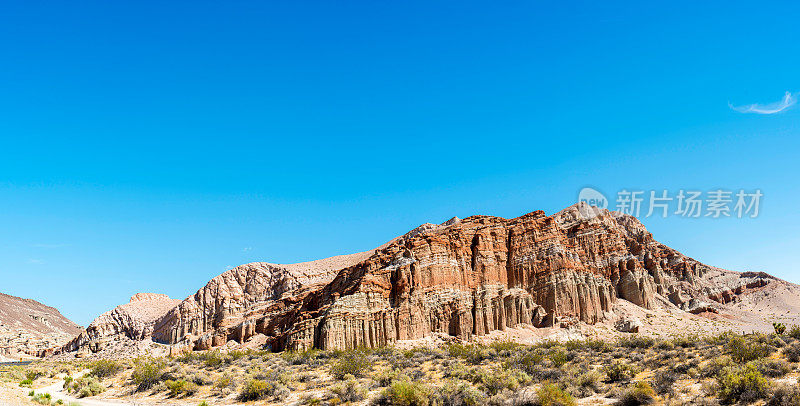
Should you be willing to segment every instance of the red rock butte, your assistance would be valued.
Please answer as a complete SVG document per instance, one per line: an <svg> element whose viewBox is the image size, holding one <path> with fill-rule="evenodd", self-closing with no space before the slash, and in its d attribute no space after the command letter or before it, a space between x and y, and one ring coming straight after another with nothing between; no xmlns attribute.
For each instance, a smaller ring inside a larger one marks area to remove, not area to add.
<svg viewBox="0 0 800 406"><path fill-rule="evenodd" d="M239 266L217 277L155 322L152 338L157 342L182 345L185 349L202 350L226 344L230 339L241 343L256 335L264 335L273 349L342 348L383 346L399 340L417 339L439 332L464 339L523 324L539 328L580 322L592 324L606 318L619 297L647 309L658 299L688 312L713 310L706 300L725 302L744 290L768 284L769 275L745 275L704 265L660 243L634 218L579 203L549 217L539 210L513 219L476 215L463 220L453 219L440 225L426 224L374 251L291 265L253 263Z"/></svg>

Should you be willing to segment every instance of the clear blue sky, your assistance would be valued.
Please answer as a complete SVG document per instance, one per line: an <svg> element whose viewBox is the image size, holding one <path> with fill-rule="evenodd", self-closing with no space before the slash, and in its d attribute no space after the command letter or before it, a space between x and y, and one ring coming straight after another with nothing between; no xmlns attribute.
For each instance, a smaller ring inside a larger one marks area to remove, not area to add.
<svg viewBox="0 0 800 406"><path fill-rule="evenodd" d="M295 262L370 249L420 224L479 214L514 217L540 208L551 214L575 202L580 187L591 186L612 195L621 189L762 189L761 215L755 219L642 219L657 239L706 263L736 270L763 270L800 283L799 189L800 105L774 114L746 113L746 104L780 102L787 90L794 101L800 88L800 10L796 2L763 4L754 2L574 3L527 1L491 5L469 2L41 2L4 2L0 18L0 291L47 302L81 325L140 291L161 292L183 299L227 268L251 261Z"/></svg>

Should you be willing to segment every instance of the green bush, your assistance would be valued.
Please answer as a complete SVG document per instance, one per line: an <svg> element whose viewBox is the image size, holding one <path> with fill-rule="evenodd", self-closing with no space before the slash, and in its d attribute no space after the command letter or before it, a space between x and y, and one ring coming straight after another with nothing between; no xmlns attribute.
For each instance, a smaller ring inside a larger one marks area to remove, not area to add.
<svg viewBox="0 0 800 406"><path fill-rule="evenodd" d="M788 331L788 335L793 338L798 339L800 339L800 326L796 325L792 325L789 329Z"/></svg>
<svg viewBox="0 0 800 406"><path fill-rule="evenodd" d="M678 380L678 375L672 371L667 370L665 371L655 371L653 378L653 385L654 389L658 394L665 395L670 395L675 392L674 387L674 383Z"/></svg>
<svg viewBox="0 0 800 406"><path fill-rule="evenodd" d="M204 353L199 354L198 358L203 361L203 363L206 367L214 369L218 368L226 362L226 357L218 350L214 350L212 351L208 351Z"/></svg>
<svg viewBox="0 0 800 406"><path fill-rule="evenodd" d="M769 344L762 343L739 336L738 336L731 339L726 346L726 349L736 363L744 363L769 356L773 350Z"/></svg>
<svg viewBox="0 0 800 406"><path fill-rule="evenodd" d="M615 362L603 368L603 370L607 377L607 382L618 382L628 380L632 378L637 374L636 370L633 366L619 362Z"/></svg>
<svg viewBox="0 0 800 406"><path fill-rule="evenodd" d="M537 373L537 368L539 368L544 360L544 356L541 350L529 350L518 354L505 364L505 368L518 368L529 374Z"/></svg>
<svg viewBox="0 0 800 406"><path fill-rule="evenodd" d="M565 364L569 361L569 357L565 352L560 350L556 350L551 353L549 357L554 366L559 367L559 368Z"/></svg>
<svg viewBox="0 0 800 406"><path fill-rule="evenodd" d="M337 379L341 380L347 375L351 375L355 377L361 377L370 369L371 363L364 352L357 350L353 351L349 351L341 355L337 360L330 368L330 374Z"/></svg>
<svg viewBox="0 0 800 406"><path fill-rule="evenodd" d="M161 359L145 357L141 357L134 360L134 369L132 373L132 381L137 386L137 390L145 390L150 388L162 380L162 376L164 372L165 364L163 360Z"/></svg>
<svg viewBox="0 0 800 406"><path fill-rule="evenodd" d="M784 356L788 361L793 362L800 362L800 343L795 342L783 348L782 352Z"/></svg>
<svg viewBox="0 0 800 406"><path fill-rule="evenodd" d="M358 385L356 380L351 378L346 380L346 382L336 385L331 389L332 393L342 401L347 402L355 402L363 400L366 394L366 390Z"/></svg>
<svg viewBox="0 0 800 406"><path fill-rule="evenodd" d="M277 386L275 383L256 379L251 379L243 386L237 398L242 401L252 401L264 399L272 395L276 392Z"/></svg>
<svg viewBox="0 0 800 406"><path fill-rule="evenodd" d="M645 405L653 403L655 398L655 392L651 386L646 382L642 381L638 381L628 386L619 398L619 405L624 406L634 406Z"/></svg>
<svg viewBox="0 0 800 406"><path fill-rule="evenodd" d="M475 388L467 382L461 381L449 381L438 390L436 392L433 403L443 406L477 406L486 404L487 398L485 393Z"/></svg>
<svg viewBox="0 0 800 406"><path fill-rule="evenodd" d="M542 406L574 406L575 402L574 398L557 386L545 381L537 391L537 400L536 404Z"/></svg>
<svg viewBox="0 0 800 406"><path fill-rule="evenodd" d="M429 402L430 390L422 384L408 381L396 381L389 387L384 390L377 402L378 404L394 406L427 406Z"/></svg>
<svg viewBox="0 0 800 406"><path fill-rule="evenodd" d="M27 370L25 374L27 380L34 381L43 375L42 371L36 370Z"/></svg>
<svg viewBox="0 0 800 406"><path fill-rule="evenodd" d="M22 380L19 384L20 387L32 387L33 381L30 379L24 379L26 380Z"/></svg>
<svg viewBox="0 0 800 406"><path fill-rule="evenodd" d="M717 378L717 395L723 403L752 402L756 400L765 398L768 394L769 382L756 368L753 364L747 364L741 367L728 367L721 371Z"/></svg>
<svg viewBox="0 0 800 406"><path fill-rule="evenodd" d="M786 327L783 323L773 322L773 327L776 334L781 335L786 331Z"/></svg>
<svg viewBox="0 0 800 406"><path fill-rule="evenodd" d="M66 388L67 392L75 394L79 398L89 397L97 395L105 391L105 387L101 385L97 378L90 376L79 378L70 382Z"/></svg>
<svg viewBox="0 0 800 406"><path fill-rule="evenodd" d="M478 364L484 360L487 356L487 353L485 348L479 345L469 344L471 345L466 345L458 343L447 345L447 351L450 356L464 359L473 364Z"/></svg>
<svg viewBox="0 0 800 406"><path fill-rule="evenodd" d="M197 392L198 389L196 384L192 382L188 382L184 380L165 380L165 385L169 391L171 397L189 396Z"/></svg>
<svg viewBox="0 0 800 406"><path fill-rule="evenodd" d="M120 372L123 368L122 364L116 361L105 359L104 359L93 362L91 365L91 371L90 373L98 378L102 379L113 376Z"/></svg>
<svg viewBox="0 0 800 406"><path fill-rule="evenodd" d="M405 379L407 378L400 370L396 369L386 369L376 372L378 373L373 374L372 379L376 382L378 386L383 387L389 386L393 382L397 380Z"/></svg>
<svg viewBox="0 0 800 406"><path fill-rule="evenodd" d="M785 361L769 359L761 359L753 362L753 363L757 370L763 375L767 377L773 378L782 377L786 375L791 372L791 367Z"/></svg>
<svg viewBox="0 0 800 406"><path fill-rule="evenodd" d="M617 344L622 347L629 348L639 348L643 349L653 347L655 341L653 338L636 334L631 336L619 337Z"/></svg>
<svg viewBox="0 0 800 406"><path fill-rule="evenodd" d="M774 390L769 397L769 401L765 404L768 406L793 406L800 405L800 390L797 386L781 385Z"/></svg>

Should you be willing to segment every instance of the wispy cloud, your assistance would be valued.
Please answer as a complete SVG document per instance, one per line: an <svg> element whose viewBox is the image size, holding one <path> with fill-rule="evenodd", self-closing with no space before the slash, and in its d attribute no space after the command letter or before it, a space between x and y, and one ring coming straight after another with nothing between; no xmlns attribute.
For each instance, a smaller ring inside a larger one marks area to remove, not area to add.
<svg viewBox="0 0 800 406"><path fill-rule="evenodd" d="M735 106L728 102L730 108L741 113L768 114L775 114L786 110L796 104L798 96L797 94L793 95L791 92L787 91L782 99L777 102L766 104L753 104L741 106Z"/></svg>
<svg viewBox="0 0 800 406"><path fill-rule="evenodd" d="M30 264L41 265L41 264L45 264L45 261L41 259L29 259L28 261Z"/></svg>
<svg viewBox="0 0 800 406"><path fill-rule="evenodd" d="M254 248L250 247L246 247L242 249L243 252L247 252L252 250Z"/></svg>

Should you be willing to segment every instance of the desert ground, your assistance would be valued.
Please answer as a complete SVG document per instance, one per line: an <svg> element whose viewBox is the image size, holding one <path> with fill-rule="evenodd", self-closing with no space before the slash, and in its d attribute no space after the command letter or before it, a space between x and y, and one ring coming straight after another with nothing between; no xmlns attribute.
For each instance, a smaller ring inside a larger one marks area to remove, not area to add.
<svg viewBox="0 0 800 406"><path fill-rule="evenodd" d="M53 404L96 406L123 405L228 405L233 404L290 405L538 405L743 404L800 405L800 327L778 325L772 333L739 334L731 332L704 335L680 334L655 338L642 334L629 334L607 339L540 340L536 345L499 340L486 344L444 340L406 348L392 347L338 351L269 352L254 350L220 349L188 353L175 357L140 357L122 360L101 359L65 361L38 361L25 366L2 366L0 398L4 405Z"/></svg>

